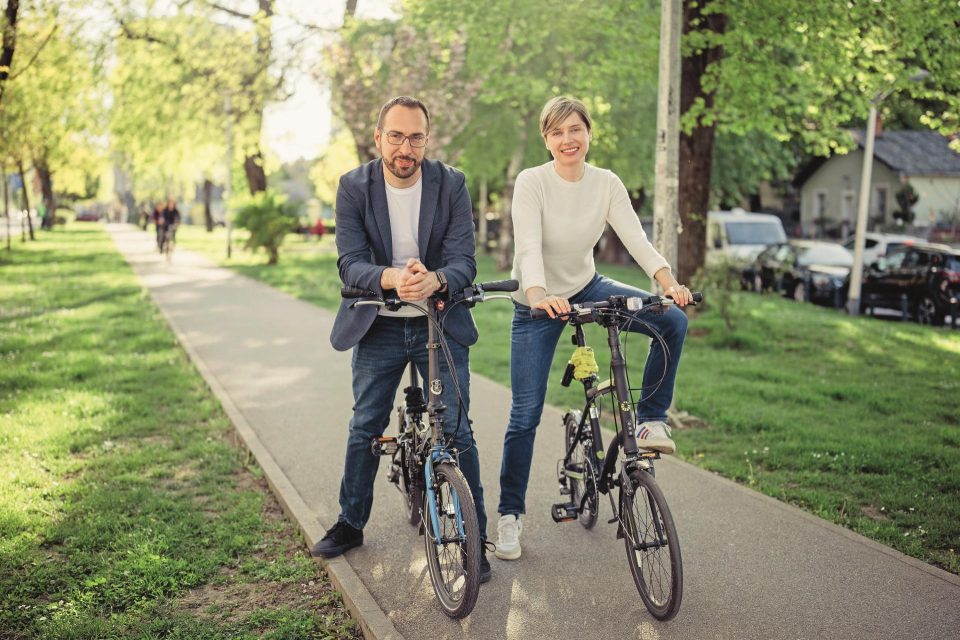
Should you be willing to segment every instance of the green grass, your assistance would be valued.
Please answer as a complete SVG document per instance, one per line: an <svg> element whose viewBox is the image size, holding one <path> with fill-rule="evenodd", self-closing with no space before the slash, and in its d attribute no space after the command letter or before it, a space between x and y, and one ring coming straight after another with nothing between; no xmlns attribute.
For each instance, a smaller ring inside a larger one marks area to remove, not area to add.
<svg viewBox="0 0 960 640"><path fill-rule="evenodd" d="M718 314L708 308L694 313L677 384L676 407L697 417L683 422L690 426L675 434L682 458L952 572L960 572L960 379L960 333L868 318L850 318L835 311L769 296L737 295L740 319L733 335L726 334ZM291 236L277 267L264 266L264 258L242 253L225 265L331 310L339 304L335 248L331 237L309 242ZM494 302L473 311L482 336L471 352L472 369L508 385L510 303ZM558 383L571 348L565 335L554 360L547 402L559 407L582 405L582 388L562 388ZM222 261L223 238L187 229L181 246L198 249ZM646 288L650 281L637 267L602 266L606 275ZM587 337L597 350L601 371L607 370L604 335L591 326ZM646 352L645 339L632 338L627 350L637 372ZM480 279L504 278L487 256L479 257Z"/></svg>
<svg viewBox="0 0 960 640"><path fill-rule="evenodd" d="M325 576L305 552L301 538L284 519L259 473L231 443L229 420L100 226L70 225L0 255L0 471L0 638L355 638L360 636Z"/></svg>

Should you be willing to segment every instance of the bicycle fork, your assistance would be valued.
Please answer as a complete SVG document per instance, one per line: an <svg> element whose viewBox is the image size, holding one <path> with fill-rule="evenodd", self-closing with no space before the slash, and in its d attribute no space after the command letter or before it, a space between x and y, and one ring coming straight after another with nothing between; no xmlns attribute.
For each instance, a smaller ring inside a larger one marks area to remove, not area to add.
<svg viewBox="0 0 960 640"><path fill-rule="evenodd" d="M424 501L429 514L430 530L425 533L437 544L444 544L453 543L462 544L466 541L466 537L460 504L460 497L456 492L452 492L453 513L446 512L438 513L437 490L434 472L434 465L452 461L452 457L439 446L435 446L430 454L428 463L424 465L424 475L426 500ZM442 537L440 523L440 517L451 517L455 519L457 534L455 538Z"/></svg>

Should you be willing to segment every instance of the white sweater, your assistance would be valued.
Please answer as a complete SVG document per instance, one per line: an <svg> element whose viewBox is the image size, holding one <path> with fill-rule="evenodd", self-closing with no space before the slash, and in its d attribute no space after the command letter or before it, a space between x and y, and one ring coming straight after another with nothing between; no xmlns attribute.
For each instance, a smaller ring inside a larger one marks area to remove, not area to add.
<svg viewBox="0 0 960 640"><path fill-rule="evenodd" d="M627 191L620 179L613 172L586 164L583 177L577 182L568 182L557 174L552 161L540 166L526 169L517 176L512 206L515 246L515 256L511 277L520 281L520 288L512 297L522 304L529 304L524 292L531 287L543 287L548 294L568 298L580 291L589 283L596 271L593 256L593 248L603 234L606 223L610 224L631 255L650 277L662 268L670 266L650 243L631 204Z"/></svg>

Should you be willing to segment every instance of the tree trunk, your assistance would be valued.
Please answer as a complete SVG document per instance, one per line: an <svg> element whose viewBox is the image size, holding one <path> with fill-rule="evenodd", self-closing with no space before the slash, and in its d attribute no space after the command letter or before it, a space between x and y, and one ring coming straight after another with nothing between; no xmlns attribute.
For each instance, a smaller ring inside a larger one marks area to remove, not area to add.
<svg viewBox="0 0 960 640"><path fill-rule="evenodd" d="M0 164L0 177L3 181L3 192L4 214L6 221L6 247L7 251L12 251L11 242L10 213L9 206L9 184L6 173L6 167Z"/></svg>
<svg viewBox="0 0 960 640"><path fill-rule="evenodd" d="M52 184L52 175L47 161L45 158L39 161L34 161L34 166L36 170L40 181L42 201L46 210L45 215L41 222L41 228L45 230L50 230L54 228L55 220L56 204Z"/></svg>
<svg viewBox="0 0 960 640"><path fill-rule="evenodd" d="M203 185L203 195L204 217L206 232L213 232L214 223L212 215L211 206L213 184L209 179L205 179Z"/></svg>
<svg viewBox="0 0 960 640"><path fill-rule="evenodd" d="M2 50L0 50L0 108L2 108L2 99L5 85L9 75L13 60L15 48L17 17L19 6L19 0L8 0L5 12L5 27L2 34Z"/></svg>
<svg viewBox="0 0 960 640"><path fill-rule="evenodd" d="M244 170L251 196L264 191L267 189L267 183L263 165L263 159L259 147L256 152L245 157L244 162Z"/></svg>
<svg viewBox="0 0 960 640"><path fill-rule="evenodd" d="M687 283L705 261L706 245L706 217L711 189L712 160L716 129L714 123L708 126L698 123L689 135L681 133L679 152L679 182L678 205L683 232L679 237L677 278L680 282ZM685 113L697 99L703 99L708 110L714 106L714 92L704 92L701 81L709 65L720 61L724 55L721 46L693 52L690 56L682 58L680 109L681 114ZM685 0L683 34L696 30L706 30L723 33L727 27L728 16L715 13L704 15L705 6L710 3L700 0Z"/></svg>
<svg viewBox="0 0 960 640"><path fill-rule="evenodd" d="M30 208L27 184L25 177L25 173L22 160L18 160L18 168L21 181L23 202L27 215L27 222L29 233L29 238L31 241L35 240L35 235L30 212Z"/></svg>
<svg viewBox="0 0 960 640"><path fill-rule="evenodd" d="M526 149L527 135L526 118L521 120L519 135L509 164L506 173L503 193L498 242L497 267L502 270L508 269L512 266L513 248L512 201L516 178L520 171Z"/></svg>

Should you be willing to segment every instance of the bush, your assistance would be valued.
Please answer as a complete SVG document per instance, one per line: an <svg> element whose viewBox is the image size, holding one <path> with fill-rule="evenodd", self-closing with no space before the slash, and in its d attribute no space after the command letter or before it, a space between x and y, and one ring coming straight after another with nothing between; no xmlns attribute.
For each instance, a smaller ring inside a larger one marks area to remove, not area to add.
<svg viewBox="0 0 960 640"><path fill-rule="evenodd" d="M715 308L722 318L729 338L735 331L739 313L738 295L741 289L741 279L742 265L734 260L727 257L720 257L701 268L692 279L695 289L705 292L705 306L709 308Z"/></svg>
<svg viewBox="0 0 960 640"><path fill-rule="evenodd" d="M237 209L234 220L236 225L249 231L250 235L244 246L253 251L262 248L268 253L268 264L277 264L279 257L279 249L286 235L296 229L298 220L295 206L287 202L285 197L271 190L255 194L248 199Z"/></svg>

